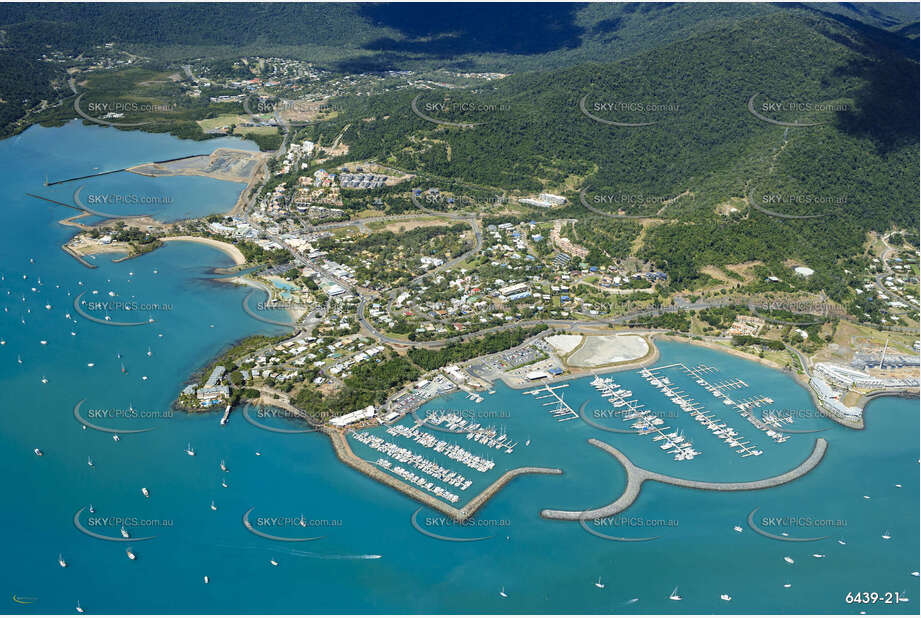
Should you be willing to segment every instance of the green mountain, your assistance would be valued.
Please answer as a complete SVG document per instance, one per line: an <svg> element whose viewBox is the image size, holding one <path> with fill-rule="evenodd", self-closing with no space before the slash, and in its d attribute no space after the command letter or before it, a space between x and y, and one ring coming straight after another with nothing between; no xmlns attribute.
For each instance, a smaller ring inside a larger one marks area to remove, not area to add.
<svg viewBox="0 0 921 618"><path fill-rule="evenodd" d="M809 262L833 288L848 258L860 252L867 231L918 226L918 64L874 33L807 10L775 13L745 20L617 62L514 75L475 91L406 92L353 102L353 122L345 137L352 158L376 158L404 169L496 187L531 192L589 187L588 198L604 209L613 205L630 215L658 215L669 222L647 231L643 254L669 269L675 281L692 283L702 265L792 258ZM716 214L733 197L739 213ZM805 126L782 126L758 117L748 109L754 95L755 111L768 120ZM427 121L411 109L414 98L419 112L442 123ZM743 198L751 198L762 210L746 206ZM662 198L682 196L663 208ZM447 122L477 124L472 127L449 126ZM646 126L615 126L608 122L642 124Z"/></svg>

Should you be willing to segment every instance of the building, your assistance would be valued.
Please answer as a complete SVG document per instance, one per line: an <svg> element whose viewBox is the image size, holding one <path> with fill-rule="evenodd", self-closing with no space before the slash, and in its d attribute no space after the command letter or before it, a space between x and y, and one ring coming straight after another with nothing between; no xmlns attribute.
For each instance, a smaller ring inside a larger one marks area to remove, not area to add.
<svg viewBox="0 0 921 618"><path fill-rule="evenodd" d="M223 376L227 369L223 366L217 365L213 370L207 381L205 383L204 387L209 388L215 386Z"/></svg>
<svg viewBox="0 0 921 618"><path fill-rule="evenodd" d="M196 394L200 405L206 406L218 405L230 400L230 391L228 386L224 385L207 387L199 389Z"/></svg>
<svg viewBox="0 0 921 618"><path fill-rule="evenodd" d="M530 291L526 283L518 283L500 288L498 292L501 296L507 300L511 300L513 296L517 296L520 294L527 293L526 296L530 295Z"/></svg>
<svg viewBox="0 0 921 618"><path fill-rule="evenodd" d="M374 417L375 413L375 408L373 405L369 405L368 407L335 417L330 420L330 424L337 427L343 427L348 425L354 423Z"/></svg>
<svg viewBox="0 0 921 618"><path fill-rule="evenodd" d="M561 205L566 203L567 201L565 197L553 194L547 193L542 193L539 195L539 199L545 202L547 202L553 205Z"/></svg>

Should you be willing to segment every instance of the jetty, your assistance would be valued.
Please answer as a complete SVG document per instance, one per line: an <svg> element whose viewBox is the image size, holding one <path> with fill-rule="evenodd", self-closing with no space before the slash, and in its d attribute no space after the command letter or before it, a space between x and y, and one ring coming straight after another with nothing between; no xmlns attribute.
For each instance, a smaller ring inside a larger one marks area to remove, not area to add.
<svg viewBox="0 0 921 618"><path fill-rule="evenodd" d="M810 455L796 467L784 473L760 480L745 482L709 482L684 479L646 470L635 465L619 450L603 441L591 438L588 443L612 455L623 467L627 476L627 483L624 492L617 500L603 507L578 511L543 509L540 514L545 519L569 521L581 521L612 516L627 509L638 497L643 483L647 481L655 481L665 484L695 489L715 491L747 491L774 487L791 482L805 475L820 463L827 451L827 440L818 438Z"/></svg>
<svg viewBox="0 0 921 618"><path fill-rule="evenodd" d="M537 400L550 399L550 401L541 403L544 406L555 406L551 413L557 420L557 422L563 422L579 418L578 413L567 404L557 391L568 387L570 384L555 385L545 384L539 388L524 392L526 394L533 395Z"/></svg>

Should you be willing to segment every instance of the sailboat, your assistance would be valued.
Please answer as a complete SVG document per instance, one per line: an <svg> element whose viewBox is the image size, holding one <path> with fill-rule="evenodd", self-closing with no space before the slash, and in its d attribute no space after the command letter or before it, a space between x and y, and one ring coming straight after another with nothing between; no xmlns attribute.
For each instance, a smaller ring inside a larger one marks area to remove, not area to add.
<svg viewBox="0 0 921 618"><path fill-rule="evenodd" d="M59 554L58 561L58 562L62 569L67 567L67 563L66 562L63 558L62 554Z"/></svg>
<svg viewBox="0 0 921 618"><path fill-rule="evenodd" d="M127 529L122 524L120 531L122 537L126 539L131 537Z"/></svg>
<svg viewBox="0 0 921 618"><path fill-rule="evenodd" d="M208 584L209 582L210 581L208 575L204 576L203 580L205 584Z"/></svg>
<svg viewBox="0 0 921 618"><path fill-rule="evenodd" d="M43 452L38 448L36 448L32 451L38 456L43 456Z"/></svg>
<svg viewBox="0 0 921 618"><path fill-rule="evenodd" d="M88 509L90 514L94 514L95 513L95 509L93 505L91 504L90 504Z"/></svg>
<svg viewBox="0 0 921 618"><path fill-rule="evenodd" d="M126 548L126 553L127 557L131 560L136 560L136 555L132 552L130 548L128 548L127 550Z"/></svg>
<svg viewBox="0 0 921 618"><path fill-rule="evenodd" d="M504 589L504 587L502 587L499 593L500 596L504 598L508 598L508 596Z"/></svg>
<svg viewBox="0 0 921 618"><path fill-rule="evenodd" d="M141 491L145 498L149 498L149 492L147 488L146 487L142 487Z"/></svg>
<svg viewBox="0 0 921 618"><path fill-rule="evenodd" d="M604 589L605 588L605 584L603 584L600 575L598 579L594 584L595 586L596 587L600 589Z"/></svg>
<svg viewBox="0 0 921 618"><path fill-rule="evenodd" d="M118 435L119 434L113 434L113 441L118 442L120 439Z"/></svg>
<svg viewBox="0 0 921 618"><path fill-rule="evenodd" d="M726 601L731 601L732 597L728 594L724 594L726 593L720 595L721 600Z"/></svg>
<svg viewBox="0 0 921 618"><path fill-rule="evenodd" d="M669 596L669 599L674 601L678 601L682 600L682 597L676 592L678 591L678 587L676 586L675 588Z"/></svg>
<svg viewBox="0 0 921 618"><path fill-rule="evenodd" d="M78 613L84 613L84 609L81 606L79 600L78 600L75 608Z"/></svg>
<svg viewBox="0 0 921 618"><path fill-rule="evenodd" d="M736 525L732 528L737 532L740 533L744 530L743 529L741 526Z"/></svg>
<svg viewBox="0 0 921 618"><path fill-rule="evenodd" d="M185 451L189 456L195 456L195 452L190 443L188 443L186 448Z"/></svg>
<svg viewBox="0 0 921 618"><path fill-rule="evenodd" d="M227 471L227 467L224 460L222 459L220 463L220 469L225 472Z"/></svg>
<svg viewBox="0 0 921 618"><path fill-rule="evenodd" d="M888 530L886 530L883 534L881 538L885 540L887 540L891 539L891 536Z"/></svg>
<svg viewBox="0 0 921 618"><path fill-rule="evenodd" d="M152 355L152 351L149 345L148 348L147 353L146 353L148 357L151 357Z"/></svg>
<svg viewBox="0 0 921 618"><path fill-rule="evenodd" d="M91 457L88 457L88 461L87 462L89 467L94 467L94 463Z"/></svg>
<svg viewBox="0 0 921 618"><path fill-rule="evenodd" d="M217 508L213 500L212 500L210 504L210 508L212 511L216 511L217 509Z"/></svg>
<svg viewBox="0 0 921 618"><path fill-rule="evenodd" d="M221 484L222 487L227 488L228 486L227 481L222 479Z"/></svg>
<svg viewBox="0 0 921 618"><path fill-rule="evenodd" d="M790 557L785 555L784 560L785 561L790 564L794 564L794 560Z"/></svg>
<svg viewBox="0 0 921 618"><path fill-rule="evenodd" d="M278 566L278 562L276 560L272 559L270 559L270 564L273 566Z"/></svg>

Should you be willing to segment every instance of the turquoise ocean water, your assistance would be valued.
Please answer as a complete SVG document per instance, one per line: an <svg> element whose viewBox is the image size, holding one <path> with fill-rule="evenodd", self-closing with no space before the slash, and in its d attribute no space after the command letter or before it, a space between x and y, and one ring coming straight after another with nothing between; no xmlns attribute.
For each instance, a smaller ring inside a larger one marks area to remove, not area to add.
<svg viewBox="0 0 921 618"><path fill-rule="evenodd" d="M729 396L771 396L769 408L800 411L793 428L825 430L776 444L674 367L663 371L670 379L766 452L744 460L687 418L632 370L613 377L651 410L671 411L670 424L683 430L702 454L691 462L675 462L646 437L609 433L576 420L558 423L535 397L499 385L477 405L458 393L430 403L418 413L450 408L500 427L520 443L513 453L483 450L459 436L454 440L497 461L493 472L467 474L474 482L462 503L506 469L523 465L560 467L564 475L519 477L492 499L469 527L448 526L437 513L423 507L416 521L432 533L459 538L489 537L477 542L449 542L422 535L410 524L418 503L340 464L323 435L272 433L246 422L238 409L224 427L217 412L192 417L168 408L187 376L229 343L248 334L285 332L246 316L240 304L249 291L212 280L211 269L231 263L224 253L184 242L120 264L98 255L98 269L88 270L58 249L74 231L56 222L74 212L27 197L26 191L69 202L77 183L42 187L46 175L52 180L207 151L220 145L253 148L237 139L197 142L71 123L55 130L36 127L0 143L4 224L0 229L0 459L2 486L0 581L5 585L7 613L69 613L79 600L88 613L458 612L664 613L821 612L918 613L919 465L917 400L880 399L868 406L866 431L849 431L815 415L808 393L785 374L718 352L684 344L662 343L659 365L713 366L712 381L742 379L746 385ZM754 480L790 469L808 455L817 436L829 440L828 455L816 470L792 484L758 492L715 493L647 483L635 504L616 522L591 522L594 529L613 536L660 538L645 542L616 542L593 536L576 524L541 520L542 508L582 509L610 503L623 491L624 473L614 459L585 442L593 436L614 445L640 466L677 476L707 480ZM201 178L148 178L116 173L87 183L83 194L116 192L175 196L157 215L166 220L227 209L242 186ZM113 315L113 320L155 319L138 327L93 324L73 312L74 297L84 291L89 298L137 303L146 309ZM593 412L611 408L583 378L561 391L566 401L604 426L627 428L626 422ZM775 534L830 537L814 542L782 542L754 534L745 521L756 506L760 516L787 519L762 526ZM857 607L844 603L847 592L898 592L908 603ZM112 434L81 427L72 410L84 398L81 412L99 425L124 430L151 428L148 432ZM81 509L80 526L117 539L123 520L132 537L155 536L125 543L89 537L74 525L74 515ZM256 536L242 525L243 514L251 509L250 522L260 531L286 537L322 537L315 541L283 542ZM111 409L141 411L143 418L98 415ZM353 440L356 453L373 461L378 456ZM296 430L284 420L264 420L265 424ZM413 442L387 438L421 452ZM676 586L682 601L667 599Z"/></svg>

